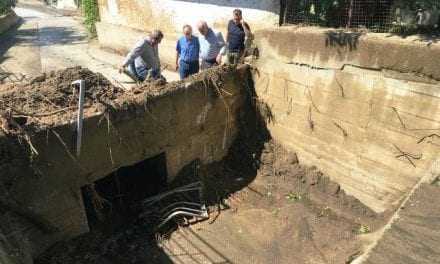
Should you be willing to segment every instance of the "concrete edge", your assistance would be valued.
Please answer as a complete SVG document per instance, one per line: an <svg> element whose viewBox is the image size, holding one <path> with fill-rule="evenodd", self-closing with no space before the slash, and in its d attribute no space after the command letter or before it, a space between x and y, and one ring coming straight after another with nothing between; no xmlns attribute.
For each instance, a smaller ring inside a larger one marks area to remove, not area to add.
<svg viewBox="0 0 440 264"><path fill-rule="evenodd" d="M304 64L313 67L327 69L342 69L346 66L353 66L361 68L376 70L388 70L400 73L408 73L440 81L440 70L435 62L440 60L440 44L424 39L420 36L409 37L405 39L400 37L382 33L350 32L335 29L311 27L287 26L285 27L276 27L259 30L255 32L255 41L261 53L261 58L274 59L290 63ZM421 63L425 67L420 67Z"/></svg>

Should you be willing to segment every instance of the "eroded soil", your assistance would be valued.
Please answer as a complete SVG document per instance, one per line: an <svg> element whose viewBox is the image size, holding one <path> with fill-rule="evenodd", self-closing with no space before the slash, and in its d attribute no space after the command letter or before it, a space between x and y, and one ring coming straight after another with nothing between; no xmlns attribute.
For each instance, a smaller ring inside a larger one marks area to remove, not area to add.
<svg viewBox="0 0 440 264"><path fill-rule="evenodd" d="M87 234L68 242L58 244L39 259L37 263L212 263L348 263L360 254L362 244L360 238L363 234L374 231L382 225L383 219L356 199L346 194L339 185L331 181L315 168L300 165L295 154L287 151L273 141L262 143L261 158L254 159L258 145L240 135L226 159L201 170L200 174L207 185L207 198L210 203L210 219L186 227L174 228L159 241L152 231L153 223L146 221L138 221L115 233L106 235L98 232Z"/></svg>
<svg viewBox="0 0 440 264"><path fill-rule="evenodd" d="M79 66L42 74L25 83L21 83L0 85L0 128L7 132L19 130L17 124L29 130L34 130L56 125L67 120L74 120L77 112L79 96L79 90L73 86L72 82L79 80L85 80L85 117L97 112L101 113L110 111L136 101L141 101L145 104L152 98L183 90L183 81L168 83L162 79L150 82L145 82L129 90L124 90L124 87L114 85L100 73L95 73ZM188 81L201 83L201 89L210 89L216 93L220 92L223 82L219 76L225 73L235 71L234 67L222 66L191 76Z"/></svg>
<svg viewBox="0 0 440 264"><path fill-rule="evenodd" d="M9 85L7 88L3 88L0 94L1 101L0 104L0 110L12 109L13 113L20 114L27 113L29 116L53 112L62 109L76 106L78 101L78 92L71 83L77 80L85 80L86 91L85 94L85 104L90 105L99 102L103 102L114 99L124 91L112 85L105 77L98 73L94 73L87 69L79 67L68 68L60 71L43 74L24 84Z"/></svg>

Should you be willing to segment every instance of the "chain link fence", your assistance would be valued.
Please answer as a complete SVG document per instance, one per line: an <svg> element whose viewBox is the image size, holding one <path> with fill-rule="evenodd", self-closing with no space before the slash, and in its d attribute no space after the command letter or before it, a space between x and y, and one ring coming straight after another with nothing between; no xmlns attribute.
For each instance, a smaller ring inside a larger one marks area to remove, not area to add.
<svg viewBox="0 0 440 264"><path fill-rule="evenodd" d="M336 28L364 28L374 32L390 32L400 34L409 34L420 33L420 31L434 32L438 32L440 3L440 0L281 0L281 20L282 24L294 24L320 26Z"/></svg>

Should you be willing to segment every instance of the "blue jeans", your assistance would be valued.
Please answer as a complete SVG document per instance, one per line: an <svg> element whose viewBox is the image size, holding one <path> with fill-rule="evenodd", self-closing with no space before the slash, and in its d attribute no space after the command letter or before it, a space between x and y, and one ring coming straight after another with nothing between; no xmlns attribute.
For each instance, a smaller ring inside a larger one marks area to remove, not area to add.
<svg viewBox="0 0 440 264"><path fill-rule="evenodd" d="M190 62L186 62L182 60L180 60L179 63L179 70L180 78L183 79L191 75L199 72L199 62L197 61Z"/></svg>
<svg viewBox="0 0 440 264"><path fill-rule="evenodd" d="M151 77L152 79L156 79L160 78L160 74L159 70L155 70L144 67L137 67L135 66L135 62L133 61L130 65L129 63L128 69L139 81L143 82L147 77ZM149 74L150 76L147 75Z"/></svg>

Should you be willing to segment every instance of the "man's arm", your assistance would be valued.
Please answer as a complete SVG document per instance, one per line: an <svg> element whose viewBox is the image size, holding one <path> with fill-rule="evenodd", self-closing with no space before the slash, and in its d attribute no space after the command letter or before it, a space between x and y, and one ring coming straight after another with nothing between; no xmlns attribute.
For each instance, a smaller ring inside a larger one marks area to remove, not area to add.
<svg viewBox="0 0 440 264"><path fill-rule="evenodd" d="M247 24L249 23L247 23L243 21L244 22L242 22L245 33L247 37L251 37L252 36L252 32L249 25Z"/></svg>
<svg viewBox="0 0 440 264"><path fill-rule="evenodd" d="M226 35L226 43L229 43L229 29L231 21L228 22L228 23Z"/></svg>
<svg viewBox="0 0 440 264"><path fill-rule="evenodd" d="M179 68L179 60L181 49L180 45L180 41L178 39L176 47L176 59L175 66L176 72Z"/></svg>
<svg viewBox="0 0 440 264"><path fill-rule="evenodd" d="M137 42L134 47L127 55L122 65L122 67L125 67L132 63L136 58L142 54L144 47L147 43L145 42L149 41L146 39L144 39Z"/></svg>
<svg viewBox="0 0 440 264"><path fill-rule="evenodd" d="M220 54L223 55L225 54L226 49L226 45L225 41L221 32L219 32L215 35L217 36L217 41L218 45L220 48Z"/></svg>
<svg viewBox="0 0 440 264"><path fill-rule="evenodd" d="M220 47L220 50L218 55L217 56L216 60L219 65L222 63L222 55L223 57L226 53L226 44L223 38L223 36L221 32L219 32L216 34L218 46Z"/></svg>
<svg viewBox="0 0 440 264"><path fill-rule="evenodd" d="M176 59L175 66L176 72L179 68L179 59L180 55L178 51L176 54Z"/></svg>

